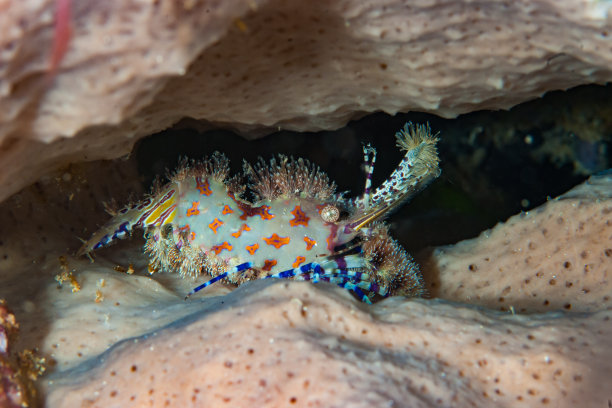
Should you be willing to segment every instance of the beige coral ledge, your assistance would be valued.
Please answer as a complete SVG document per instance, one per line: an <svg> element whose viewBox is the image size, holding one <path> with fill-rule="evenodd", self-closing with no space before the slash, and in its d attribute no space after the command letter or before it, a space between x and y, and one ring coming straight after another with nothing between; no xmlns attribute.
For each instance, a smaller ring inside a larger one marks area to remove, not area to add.
<svg viewBox="0 0 612 408"><path fill-rule="evenodd" d="M180 1L2 0L0 8L0 201L52 169L69 162L116 157L128 153L137 139L170 126L186 116L229 127L252 135L264 128L274 129L313 130L337 128L365 112L425 111L448 117L478 109L509 107L553 89L562 89L585 83L603 83L612 79L611 2L594 0L518 0L514 1L399 0L291 1L269 0ZM70 4L72 36L63 36L68 19L62 19L54 26L54 8ZM55 43L68 47L64 56L53 49L54 33L59 33ZM57 69L51 70L52 61L58 61Z"/></svg>
<svg viewBox="0 0 612 408"><path fill-rule="evenodd" d="M211 405L246 406L377 406L394 401L397 406L608 406L612 398L611 298L612 176L602 176L529 214L519 215L474 240L421 255L432 300L388 299L372 307L359 304L338 288L294 282L253 282L226 296L185 302L182 297L195 283L168 275L149 277L137 242L114 247L94 262L70 257L85 226L93 229L101 217L91 208L108 198L106 187L137 189L137 178L114 165L104 173L102 163L72 167L64 175L42 177L40 183L8 198L55 168L69 163L124 156L138 139L189 117L238 130L251 138L271 129L315 130L336 128L367 112L427 111L448 117L480 108L506 108L549 90L612 80L612 2L589 0L459 1L455 0L373 1L187 0L180 1L0 0L0 202L0 294L13 308L22 328L16 349L34 348L55 363L38 383L47 406ZM70 4L72 35L56 70L50 70L54 32L54 6ZM74 294L66 284L59 290L53 277L64 270L73 271L82 289ZM112 267L135 262L135 275L117 273ZM220 285L202 296L229 293Z"/></svg>

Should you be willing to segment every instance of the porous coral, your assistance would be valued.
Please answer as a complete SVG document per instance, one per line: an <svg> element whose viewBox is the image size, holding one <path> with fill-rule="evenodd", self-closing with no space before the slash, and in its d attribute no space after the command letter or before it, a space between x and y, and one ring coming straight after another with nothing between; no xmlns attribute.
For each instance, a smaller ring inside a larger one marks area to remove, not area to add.
<svg viewBox="0 0 612 408"><path fill-rule="evenodd" d="M366 407L387 405L408 406L512 406L518 404L566 407L605 405L611 394L605 384L612 373L612 351L607 343L612 331L612 311L606 310L580 317L559 313L537 318L491 312L444 302L406 301L393 297L366 310L335 288L317 288L308 283L273 283L258 281L227 296L202 302L196 312L160 330L123 342L85 365L55 377L49 385L48 407L79 406L103 407L132 405L165 406L322 406Z"/></svg>
<svg viewBox="0 0 612 408"><path fill-rule="evenodd" d="M29 384L25 384L24 379L19 370L14 351L11 354L19 327L14 314L8 308L4 300L0 298L0 407L7 408L13 408L26 407L30 405Z"/></svg>
<svg viewBox="0 0 612 408"><path fill-rule="evenodd" d="M601 83L612 80L611 63L609 2L590 0L537 0L472 2L437 0L371 2L365 0L290 2L267 0L119 2L49 0L0 3L0 154L0 200L25 186L56 166L76 161L118 157L129 152L136 139L168 127L186 116L241 130L244 134L261 134L261 129L315 130L337 128L366 111L427 111L448 117L477 109L508 107L548 91L588 83ZM66 53L52 74L50 48L54 38L54 8L59 4L71 4L71 21L62 20L63 34L67 23L72 29ZM45 160L27 160L34 155Z"/></svg>
<svg viewBox="0 0 612 408"><path fill-rule="evenodd" d="M0 295L6 296L23 326L17 349L38 347L58 364L41 384L51 404L72 401L103 404L133 397L158 405L177 398L237 398L271 404L351 402L357 395L349 386L371 391L354 403L394 400L415 405L516 403L601 406L611 398L602 380L610 377L610 328L606 258L596 265L600 286L586 287L583 267L607 252L594 240L584 262L576 252L571 268L564 268L566 254L556 253L547 240L533 250L533 256L553 256L568 280L552 282L551 269L531 282L526 296L522 286L528 273L515 267L526 258L501 251L493 262L520 273L488 277L486 267L478 267L479 278L467 263L452 277L453 267L444 267L437 296L466 300L461 283L479 292L481 304L519 311L540 311L571 305L570 310L544 315L512 316L439 301L404 302L393 298L366 313L338 290L291 284L255 284L221 300L185 303L181 298L195 283L159 275L153 281L139 257L138 242L101 255L94 264L72 258L76 235L87 236L100 218L93 205L139 188L135 174L100 171L105 165L64 167L59 175L48 176L49 170L72 162L117 157L130 151L136 140L188 116L239 130L252 137L272 128L311 130L335 128L366 111L430 111L449 116L481 107L507 107L548 90L610 80L609 2L569 0L564 1L466 2L440 0L371 2L189 1L121 2L47 1L0 2L0 201ZM54 6L72 4L72 33L67 52L54 73L48 70L53 57L45 52L52 42ZM598 214L610 200L588 203L563 208L566 227L584 211ZM534 216L513 219L513 233L539 233L529 223L554 223L558 218ZM81 289L73 294L70 286L59 289L52 278L62 271L72 272ZM191 375L161 382L160 378L177 369L174 363L183 363ZM575 236L584 246L599 231L593 229ZM243 309L210 311L222 302L234 302ZM168 346L157 361L150 358L151 348ZM186 355L201 358L202 369L182 360ZM130 393L114 386L117 378L129 381ZM254 339L258 324L274 336ZM32 187L6 199L44 174L48 175ZM73 380L79 372L88 382L81 389ZM500 303L498 295L510 285L510 296ZM240 339L232 321L248 332ZM492 232L496 240L504 238L502 227ZM219 286L206 295L228 293ZM274 328L256 319L269 316ZM460 247L445 250L458 257ZM110 379L104 389L96 379ZM272 346L283 344L292 355ZM114 271L137 270L133 276ZM211 377L199 377L207 367ZM247 342L261 347L244 348ZM219 351L216 361L209 353Z"/></svg>
<svg viewBox="0 0 612 408"><path fill-rule="evenodd" d="M428 290L432 297L480 305L493 309L521 312L542 312L561 309L584 312L611 307L612 300L612 174L605 174L591 177L587 182L534 210L516 215L504 223L482 233L478 238L461 242L455 245L424 252L419 258L428 283Z"/></svg>

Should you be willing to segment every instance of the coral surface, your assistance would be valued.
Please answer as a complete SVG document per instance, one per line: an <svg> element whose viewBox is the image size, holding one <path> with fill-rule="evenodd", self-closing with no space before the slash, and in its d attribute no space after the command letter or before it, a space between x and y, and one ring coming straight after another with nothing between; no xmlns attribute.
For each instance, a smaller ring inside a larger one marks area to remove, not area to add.
<svg viewBox="0 0 612 408"><path fill-rule="evenodd" d="M13 313L8 309L4 300L0 298L0 407L5 408L13 408L29 406L28 395L26 386L23 382L23 378L19 372L18 366L15 360L15 354L11 355L11 351L19 326Z"/></svg>
<svg viewBox="0 0 612 408"><path fill-rule="evenodd" d="M438 248L423 255L420 260L427 274L428 288L431 296L461 302L480 305L493 309L512 310L519 312L542 312L562 309L584 312L612 307L612 175L594 176L584 184L532 211L513 216L508 221L482 233L478 238L461 242L452 246Z"/></svg>
<svg viewBox="0 0 612 408"><path fill-rule="evenodd" d="M365 309L335 289L314 287L307 283L278 283L270 285L260 281L223 298L202 302L195 313L142 337L126 340L102 355L65 374L51 385L48 407L80 406L103 407L134 405L145 406L235 406L239 407L308 406L333 407L412 406L547 406L567 407L605 405L611 394L605 384L612 373L612 353L608 345L612 329L610 309L581 317L558 313L534 317L497 313L443 302L405 301L395 297Z"/></svg>
<svg viewBox="0 0 612 408"><path fill-rule="evenodd" d="M138 139L194 117L201 128L229 127L252 139L279 128L306 131L337 128L369 112L431 112L447 117L483 108L506 108L551 90L612 80L611 2L595 0L465 0L358 0L293 2L278 0L176 1L0 0L0 295L11 307L11 314L0 304L0 404L24 404L18 372L33 379L47 368L48 374L36 382L45 406L216 405L249 406L368 406L389 404L419 406L611 406L609 379L612 375L612 280L612 174L602 175L535 210L515 217L474 239L420 254L430 299L389 298L369 308L330 284L252 281L234 291L222 285L209 287L187 302L183 296L208 277L182 279L178 274L149 274L140 238L100 251L94 261L74 257L79 237L87 237L104 222L100 203L143 193L135 161L78 163L129 154ZM591 105L583 122L573 122L556 142L558 130L544 119L545 142L535 154L574 165L583 175L609 165L609 135L604 133L609 103ZM506 165L479 143L488 132L474 128L469 139L474 155L451 152L457 161L471 161L466 179L484 177L493 170L480 162ZM350 134L340 142L310 143L309 149L343 151L328 164L348 169L346 152L359 148L359 140ZM526 144L537 146L539 135L523 125L489 141L506 152L508 139L523 138ZM554 117L570 117L568 105L550 108ZM521 177L542 182L516 160ZM13 335L12 312L21 326L18 340ZM485 195L495 194L483 183Z"/></svg>
<svg viewBox="0 0 612 408"><path fill-rule="evenodd" d="M291 2L277 0L177 1L110 1L33 0L14 2L0 1L0 184L0 200L32 182L50 169L70 162L115 157L128 153L137 139L174 124L183 117L193 117L255 135L261 128L307 130L338 128L365 112L429 111L446 117L482 108L505 108L553 89L563 89L583 83L602 83L611 80L610 2L591 0L537 0L468 2L455 0L379 1L362 0ZM45 157L37 161L27 160L32 156Z"/></svg>

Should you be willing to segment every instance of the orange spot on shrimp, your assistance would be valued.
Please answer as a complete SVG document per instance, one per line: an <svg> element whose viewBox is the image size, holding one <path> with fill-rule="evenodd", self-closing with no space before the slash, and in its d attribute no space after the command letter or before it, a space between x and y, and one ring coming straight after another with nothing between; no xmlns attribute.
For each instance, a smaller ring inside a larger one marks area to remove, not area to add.
<svg viewBox="0 0 612 408"><path fill-rule="evenodd" d="M295 261L292 265L293 268L297 268L300 265L305 262L306 258L302 256L297 256Z"/></svg>
<svg viewBox="0 0 612 408"><path fill-rule="evenodd" d="M232 209L229 205L225 205L222 211L222 214L224 215L235 212Z"/></svg>
<svg viewBox="0 0 612 408"><path fill-rule="evenodd" d="M289 221L290 225L293 227L300 225L307 227L308 227L308 223L310 219L306 214L302 211L300 206L296 206L292 212L291 210L291 214L295 216L294 217L293 219Z"/></svg>
<svg viewBox="0 0 612 408"><path fill-rule="evenodd" d="M195 232L191 231L191 233L189 235L189 240L191 241L195 240L196 235Z"/></svg>
<svg viewBox="0 0 612 408"><path fill-rule="evenodd" d="M202 196L203 195L209 196L212 194L212 190L210 188L209 182L207 178L206 178L203 182L201 177L196 177L196 187Z"/></svg>
<svg viewBox="0 0 612 408"><path fill-rule="evenodd" d="M306 250L310 250L317 244L316 240L314 240L306 236L305 235L304 240L306 243Z"/></svg>
<svg viewBox="0 0 612 408"><path fill-rule="evenodd" d="M225 249L229 252L230 251L232 251L233 247L232 245L231 245L226 241L222 243L223 244L213 246L211 249L218 255L221 251Z"/></svg>
<svg viewBox="0 0 612 408"><path fill-rule="evenodd" d="M259 249L259 245L258 243L254 243L256 244L249 245L244 248L252 255Z"/></svg>
<svg viewBox="0 0 612 408"><path fill-rule="evenodd" d="M216 234L217 233L217 229L225 223L217 218L215 218L215 220L211 223L208 224L209 228Z"/></svg>
<svg viewBox="0 0 612 408"><path fill-rule="evenodd" d="M263 220L269 220L275 217L275 215L269 213L270 207L266 205L262 205L260 208L260 211L258 212L258 216L259 214Z"/></svg>
<svg viewBox="0 0 612 408"><path fill-rule="evenodd" d="M264 265L262 269L265 271L269 271L277 264L277 260L273 259L269 260L268 259L264 260Z"/></svg>
<svg viewBox="0 0 612 408"><path fill-rule="evenodd" d="M290 240L290 237L281 237L275 233L270 236L270 237L266 238L262 238L267 244L273 246L277 249L284 245L289 244Z"/></svg>
<svg viewBox="0 0 612 408"><path fill-rule="evenodd" d="M232 236L236 238L240 237L243 231L250 231L251 229L247 224L243 224L238 231L231 234Z"/></svg>
<svg viewBox="0 0 612 408"><path fill-rule="evenodd" d="M192 203L192 207L187 210L186 214L188 217L201 214L198 208L198 207L200 203L199 201L195 201Z"/></svg>
<svg viewBox="0 0 612 408"><path fill-rule="evenodd" d="M333 252L334 244L335 232L333 232L327 237L326 241L328 250L330 250L330 252Z"/></svg>
<svg viewBox="0 0 612 408"><path fill-rule="evenodd" d="M258 215L264 220L269 220L275 217L275 214L269 214L270 206L264 205L257 207L252 207L245 204L239 203L239 208L243 213L240 217L241 220L245 220L249 217L257 216Z"/></svg>

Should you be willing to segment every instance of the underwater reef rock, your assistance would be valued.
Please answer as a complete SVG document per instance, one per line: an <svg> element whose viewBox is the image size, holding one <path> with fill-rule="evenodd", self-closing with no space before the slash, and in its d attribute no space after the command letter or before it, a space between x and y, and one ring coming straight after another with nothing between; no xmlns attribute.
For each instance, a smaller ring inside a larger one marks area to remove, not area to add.
<svg viewBox="0 0 612 408"><path fill-rule="evenodd" d="M23 382L23 378L19 372L18 366L14 358L10 354L10 347L12 347L19 327L14 314L8 309L4 300L0 298L0 407L5 408L27 407L29 404L27 397L27 388Z"/></svg>
<svg viewBox="0 0 612 408"><path fill-rule="evenodd" d="M0 201L51 170L71 162L117 157L128 153L139 138L169 127L185 116L234 129L252 137L271 129L313 130L337 128L366 112L425 111L448 117L482 108L506 108L551 90L612 80L610 38L610 2L587 0L538 0L469 2L454 0L381 1L351 0L342 1L286 2L270 0L180 1L169 0L154 2L114 1L0 1L0 130Z"/></svg>
<svg viewBox="0 0 612 408"><path fill-rule="evenodd" d="M519 312L541 312L564 309L579 312L585 312L612 307L612 172L603 175L591 176L589 180L557 198L549 201L537 209L514 216L490 230L484 232L477 238L460 242L447 247L439 247L418 256L427 284L427 288L431 297L484 306L491 309L512 310Z"/></svg>
<svg viewBox="0 0 612 408"><path fill-rule="evenodd" d="M359 304L339 289L327 286L316 287L309 283L257 281L241 287L227 296L203 301L198 311L160 330L118 344L107 352L52 380L47 401L47 407L86 406L90 407L135 406L217 406L256 407L288 406L355 407L390 406L513 406L517 404L564 407L581 406L605 406L612 393L607 384L612 373L612 349L608 346L612 332L612 310L607 310L579 316L561 312L542 315L515 315L444 302L390 298L370 307Z"/></svg>

